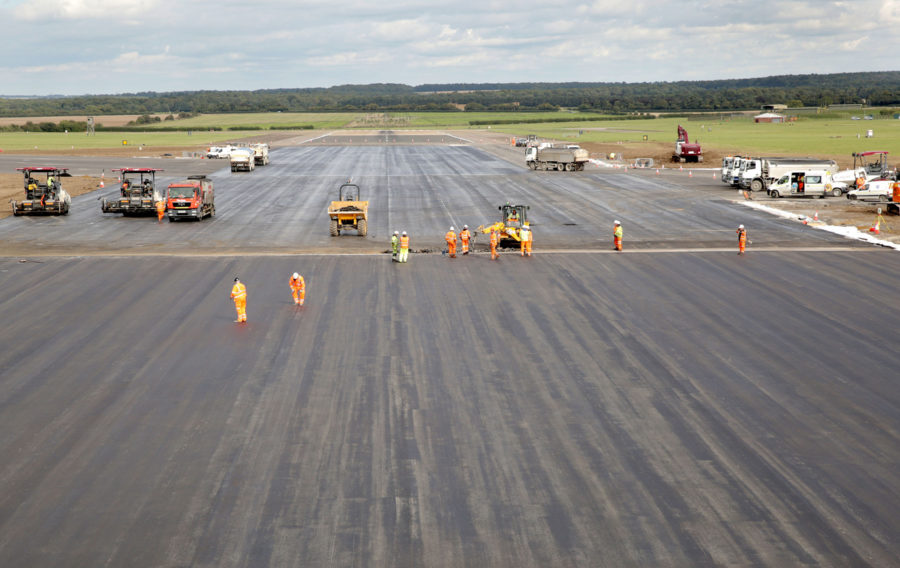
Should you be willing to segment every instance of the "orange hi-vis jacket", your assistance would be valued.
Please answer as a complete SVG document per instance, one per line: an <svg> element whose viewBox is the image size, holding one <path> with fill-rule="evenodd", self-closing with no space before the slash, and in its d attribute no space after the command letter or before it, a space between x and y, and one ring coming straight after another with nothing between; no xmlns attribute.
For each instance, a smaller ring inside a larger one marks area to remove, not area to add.
<svg viewBox="0 0 900 568"><path fill-rule="evenodd" d="M305 289L305 281L302 275L300 275L299 279L295 280L292 276L289 281L290 286L293 291L300 291Z"/></svg>
<svg viewBox="0 0 900 568"><path fill-rule="evenodd" d="M457 240L457 236L455 232L451 231L448 231L445 236L445 240L449 243L451 243L455 244Z"/></svg>
<svg viewBox="0 0 900 568"><path fill-rule="evenodd" d="M231 292L231 297L237 301L246 299L247 293L245 285L241 282L235 282Z"/></svg>
<svg viewBox="0 0 900 568"><path fill-rule="evenodd" d="M490 238L490 242L491 246L496 246L499 242L499 236L497 232L492 230Z"/></svg>
<svg viewBox="0 0 900 568"><path fill-rule="evenodd" d="M459 237L461 241L466 242L468 242L471 236L470 232L466 229L464 229L459 233Z"/></svg>
<svg viewBox="0 0 900 568"><path fill-rule="evenodd" d="M400 239L400 248L403 249L408 249L409 247L409 236L407 235L405 236L401 236Z"/></svg>

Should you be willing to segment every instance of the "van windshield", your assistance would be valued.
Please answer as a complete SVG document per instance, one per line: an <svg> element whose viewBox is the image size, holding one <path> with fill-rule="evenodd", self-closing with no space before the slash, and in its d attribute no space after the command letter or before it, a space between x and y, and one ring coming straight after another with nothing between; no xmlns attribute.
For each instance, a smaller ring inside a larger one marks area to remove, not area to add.
<svg viewBox="0 0 900 568"><path fill-rule="evenodd" d="M779 184L779 185L788 183L789 177L788 175L784 175L783 177L779 179L776 183Z"/></svg>

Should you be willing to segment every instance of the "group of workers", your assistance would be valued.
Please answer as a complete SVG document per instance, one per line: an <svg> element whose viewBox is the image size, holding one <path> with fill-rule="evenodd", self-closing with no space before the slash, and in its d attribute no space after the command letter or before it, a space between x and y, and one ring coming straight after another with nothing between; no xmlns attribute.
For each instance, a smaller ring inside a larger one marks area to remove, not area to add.
<svg viewBox="0 0 900 568"><path fill-rule="evenodd" d="M247 300L247 286L237 277L235 277L231 293L231 297L234 302L237 315L236 323L247 323L247 318L246 308ZM303 306L305 301L305 280L298 272L294 272L289 279L289 285L295 306Z"/></svg>

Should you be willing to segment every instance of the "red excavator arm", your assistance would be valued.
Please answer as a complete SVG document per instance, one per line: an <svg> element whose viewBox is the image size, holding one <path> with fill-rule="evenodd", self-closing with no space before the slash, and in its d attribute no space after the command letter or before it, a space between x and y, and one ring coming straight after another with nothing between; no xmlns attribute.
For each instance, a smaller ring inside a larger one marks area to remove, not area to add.
<svg viewBox="0 0 900 568"><path fill-rule="evenodd" d="M688 133L687 132L681 125L678 125L678 139L679 141L683 141L685 144L689 143Z"/></svg>

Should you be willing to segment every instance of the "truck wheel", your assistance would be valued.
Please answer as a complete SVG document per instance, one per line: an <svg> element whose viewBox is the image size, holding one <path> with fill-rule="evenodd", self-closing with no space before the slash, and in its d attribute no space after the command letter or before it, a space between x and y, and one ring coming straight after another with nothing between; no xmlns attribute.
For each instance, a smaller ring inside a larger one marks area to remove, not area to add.
<svg viewBox="0 0 900 568"><path fill-rule="evenodd" d="M832 191L832 196L835 197L840 197L842 194L842 190L839 188L834 188Z"/></svg>
<svg viewBox="0 0 900 568"><path fill-rule="evenodd" d="M776 190L772 190L770 193L771 197L776 199L780 197L780 193Z"/></svg>
<svg viewBox="0 0 900 568"><path fill-rule="evenodd" d="M567 164L566 165L566 171L575 171L575 163L569 163Z"/></svg>
<svg viewBox="0 0 900 568"><path fill-rule="evenodd" d="M528 167L532 170L534 170L536 169L536 165L533 161L528 163Z"/></svg>
<svg viewBox="0 0 900 568"><path fill-rule="evenodd" d="M879 195L878 200L880 202L887 202L888 200L888 196L885 194L881 194L883 195Z"/></svg>
<svg viewBox="0 0 900 568"><path fill-rule="evenodd" d="M560 171L564 171L565 169L565 164L561 163L558 163L556 167L557 170Z"/></svg>
<svg viewBox="0 0 900 568"><path fill-rule="evenodd" d="M583 171L585 167L585 164L583 163L579 163L577 169L577 171Z"/></svg>
<svg viewBox="0 0 900 568"><path fill-rule="evenodd" d="M751 191L757 192L762 190L763 186L762 181L758 179L755 179L751 181L750 186Z"/></svg>
<svg viewBox="0 0 900 568"><path fill-rule="evenodd" d="M330 223L330 236L334 237L339 235L337 220L332 220Z"/></svg>
<svg viewBox="0 0 900 568"><path fill-rule="evenodd" d="M358 235L364 237L367 235L367 220L365 219L361 219L358 223Z"/></svg>

